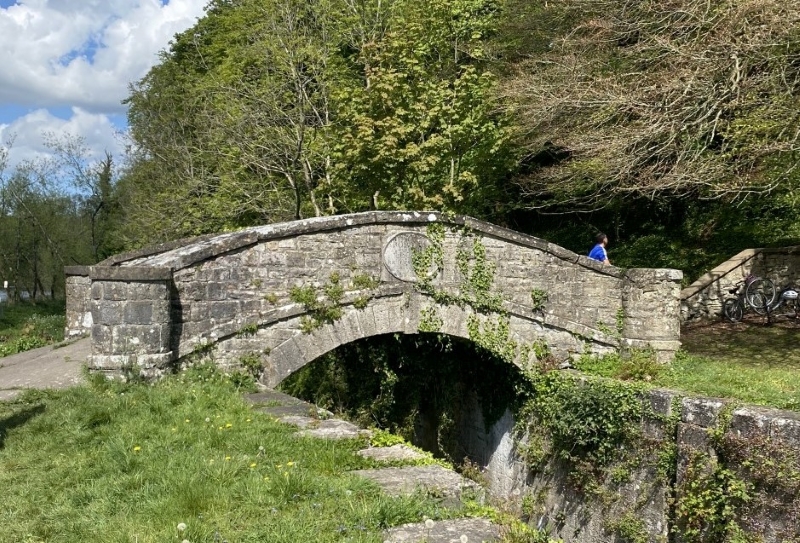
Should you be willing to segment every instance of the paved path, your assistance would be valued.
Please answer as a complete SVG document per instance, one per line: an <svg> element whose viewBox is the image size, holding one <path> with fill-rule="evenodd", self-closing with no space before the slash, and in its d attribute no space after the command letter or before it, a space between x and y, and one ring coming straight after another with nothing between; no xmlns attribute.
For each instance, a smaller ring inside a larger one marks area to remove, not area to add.
<svg viewBox="0 0 800 543"><path fill-rule="evenodd" d="M81 368L91 351L91 343L89 338L85 338L61 347L44 347L6 357L0 358L0 401L12 399L24 389L29 388L64 388L77 384L81 381Z"/></svg>

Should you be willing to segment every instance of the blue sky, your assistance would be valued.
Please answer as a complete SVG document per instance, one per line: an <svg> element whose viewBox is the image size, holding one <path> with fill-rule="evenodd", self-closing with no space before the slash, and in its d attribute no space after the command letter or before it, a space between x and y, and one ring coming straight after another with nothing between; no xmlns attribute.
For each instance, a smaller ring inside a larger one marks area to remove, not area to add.
<svg viewBox="0 0 800 543"><path fill-rule="evenodd" d="M157 60L158 52L166 47L173 36L191 26L203 13L205 0L0 0L0 145L10 149L10 167L24 160L49 156L44 142L44 133L66 134L83 137L94 157L101 158L106 150L120 156L125 145L126 111L121 102L126 96L129 83L140 79Z"/></svg>

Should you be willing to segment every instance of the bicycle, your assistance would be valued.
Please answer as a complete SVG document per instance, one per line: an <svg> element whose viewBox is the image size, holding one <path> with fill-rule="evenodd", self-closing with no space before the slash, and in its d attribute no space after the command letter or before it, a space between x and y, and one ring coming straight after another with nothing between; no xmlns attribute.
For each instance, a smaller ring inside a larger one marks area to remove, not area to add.
<svg viewBox="0 0 800 543"><path fill-rule="evenodd" d="M796 319L798 318L798 302L800 299L800 289L790 284L783 287L777 295L775 300L772 303L768 304L767 311L767 318L771 321L772 313L784 305L793 311L792 317ZM789 316L788 313L783 316Z"/></svg>
<svg viewBox="0 0 800 543"><path fill-rule="evenodd" d="M751 309L760 315L768 315L772 306L775 302L776 294L774 283L768 279L750 275L744 280L739 282L732 288L727 291L737 297L724 299L722 310L723 316L731 322L737 322L741 320L747 310Z"/></svg>

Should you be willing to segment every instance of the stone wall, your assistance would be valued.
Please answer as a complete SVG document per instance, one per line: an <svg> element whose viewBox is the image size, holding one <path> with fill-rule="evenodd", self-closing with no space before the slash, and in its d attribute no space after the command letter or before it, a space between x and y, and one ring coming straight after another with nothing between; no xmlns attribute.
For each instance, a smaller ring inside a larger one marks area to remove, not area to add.
<svg viewBox="0 0 800 543"><path fill-rule="evenodd" d="M145 375L157 375L173 361L171 346L172 329L171 308L171 269L125 267L121 268L92 267L90 274L91 281L92 343L92 355L89 360L89 369L114 373L125 372L141 373Z"/></svg>
<svg viewBox="0 0 800 543"><path fill-rule="evenodd" d="M82 266L73 266L65 268L66 310L66 316L65 339L89 335L93 324L90 304L91 282L89 275L89 268Z"/></svg>
<svg viewBox="0 0 800 543"><path fill-rule="evenodd" d="M723 301L733 295L728 292L750 274L771 279L779 289L783 285L800 283L800 245L782 248L750 249L745 250L711 270L680 292L682 321L709 318L718 318L721 314Z"/></svg>
<svg viewBox="0 0 800 543"><path fill-rule="evenodd" d="M492 271L491 294L499 296L502 312L508 317L509 339L517 345L516 362L522 364L523 346L544 341L560 360L588 351L605 352L623 347L653 348L666 360L679 348L677 287L682 274L674 270L622 270L587 259L545 241L465 217L446 218L436 213L373 212L277 224L160 246L114 257L91 269L93 341L93 367L111 371L116 365L137 360L144 373L155 374L195 353L211 354L220 365L234 366L244 357L259 357L267 368L264 381L272 386L303 365L338 345L373 335L400 332L437 331L474 339L468 323L478 317L482 327L496 324L498 316L475 311L468 303L440 303L443 298L457 299L472 287L463 272L478 260L474 249L479 244ZM308 334L309 309L291 299L292 288L316 288L322 300L334 277L345 293L337 303L343 314ZM420 292L413 263L414 254L436 248L436 262L430 270L434 292ZM161 295L167 291L169 310L165 319ZM547 299L541 308L535 304L532 291ZM159 283L158 301L152 297L151 282ZM153 312L131 309L148 302ZM429 229L433 224L443 225L434 237ZM422 316L438 322L434 331ZM375 283L365 288L365 277ZM74 290L72 297L86 296ZM124 289L110 283L125 283Z"/></svg>
<svg viewBox="0 0 800 543"><path fill-rule="evenodd" d="M631 541L635 539L621 537L614 521L628 517L645 529L649 542L696 541L701 539L682 536L685 530L675 508L693 492L714 491L713 485L706 486L703 477L709 476L709 480L725 481L718 474L741 481L751 497L746 503L731 499L735 522L754 542L775 543L800 540L800 413L749 406L736 407L718 399L683 397L670 390L651 390L643 398L651 414L642 421L644 444L637 452L638 460L619 467L626 472L618 481L608 480L591 491L577 483L568 466L556 457L533 469L524 462L512 433L516 422L508 411L489 431L485 430L479 405L470 411L472 417L462 429L462 438L471 457L484 467L491 491L498 498L520 502L527 499L531 525L546 529L552 537L561 539L566 543L594 543L600 541ZM665 462L671 462L674 480L666 480L663 473ZM699 513L702 505L693 502Z"/></svg>

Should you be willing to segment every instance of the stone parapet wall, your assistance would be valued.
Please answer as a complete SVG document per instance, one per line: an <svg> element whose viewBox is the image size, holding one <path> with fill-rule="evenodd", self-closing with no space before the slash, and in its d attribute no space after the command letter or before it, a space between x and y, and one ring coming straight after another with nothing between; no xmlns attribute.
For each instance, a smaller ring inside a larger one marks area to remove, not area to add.
<svg viewBox="0 0 800 543"><path fill-rule="evenodd" d="M65 268L66 310L66 317L65 338L69 339L90 334L93 322L91 311L91 280L89 276L89 267L75 266Z"/></svg>
<svg viewBox="0 0 800 543"><path fill-rule="evenodd" d="M170 355L175 363L194 353L212 351L219 364L233 367L242 356L262 358L266 366L269 384L287 368L297 369L317 356L338 345L377 333L435 331L470 336L468 321L473 311L462 302L434 303L432 298L458 300L477 287L469 281L487 280L500 305L492 310L507 316L511 337L521 352L524 345L544 341L560 360L587 352L604 352L622 347L653 348L666 360L679 348L677 287L682 274L675 270L623 270L599 263L539 239L465 217L446 217L437 213L373 212L276 224L170 244L114 257L91 269L93 341L93 367L106 370L132 361L152 372L164 365ZM335 304L341 306L342 318L329 321L313 336L304 332L313 313L292 298L292 289L315 289L321 300L333 281L344 291ZM436 250L428 293L420 290L413 260L420 251ZM486 258L486 277L475 279L468 270L480 259L476 246ZM400 321L377 327L369 322L385 314ZM151 285L161 285L157 295L152 294ZM433 330L425 317L438 322ZM304 359L289 360L302 352ZM486 324L486 314L476 316ZM440 227L434 236L431 224Z"/></svg>
<svg viewBox="0 0 800 543"><path fill-rule="evenodd" d="M723 301L727 298L733 296L729 291L751 274L771 279L778 288L788 284L800 283L800 245L780 248L746 249L713 269L680 292L682 322L699 319L718 318L721 314Z"/></svg>

